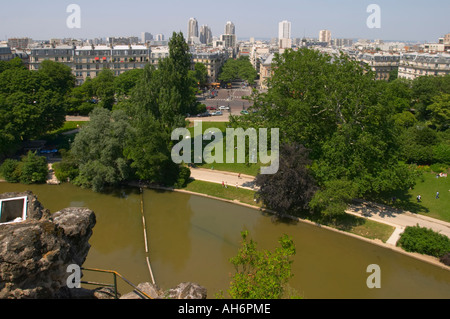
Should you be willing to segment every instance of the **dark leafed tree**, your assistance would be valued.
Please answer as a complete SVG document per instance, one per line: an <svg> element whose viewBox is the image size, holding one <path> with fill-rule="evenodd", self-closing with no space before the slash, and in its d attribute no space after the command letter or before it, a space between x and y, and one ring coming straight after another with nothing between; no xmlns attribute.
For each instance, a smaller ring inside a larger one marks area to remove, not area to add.
<svg viewBox="0 0 450 319"><path fill-rule="evenodd" d="M308 168L311 163L308 156L309 154L308 150L300 144L293 143L291 144L283 144L280 148L280 164L278 172L273 175L258 175L255 184L261 188L257 193L257 197L261 200L266 207L281 215L288 214L295 214L307 209L310 201L314 195L317 189L316 183Z"/></svg>

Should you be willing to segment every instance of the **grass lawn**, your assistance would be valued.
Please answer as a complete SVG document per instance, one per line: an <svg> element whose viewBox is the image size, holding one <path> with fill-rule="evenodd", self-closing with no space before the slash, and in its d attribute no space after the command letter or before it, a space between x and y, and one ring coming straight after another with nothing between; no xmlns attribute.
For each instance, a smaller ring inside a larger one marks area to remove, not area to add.
<svg viewBox="0 0 450 319"><path fill-rule="evenodd" d="M239 163L218 163L208 164L205 163L201 164L195 164L201 168L210 168L214 167L215 170L231 172L235 173L239 173L252 176L257 176L260 168L262 164L260 163L255 164ZM212 128L216 128L223 132L222 133L225 140L226 137L226 130L229 123L227 122L202 122L202 133L211 129ZM191 139L195 137L194 132L194 123L191 123L189 129L191 135ZM223 155L224 153L224 161L226 161L226 144L224 141ZM205 146L212 142L209 141L204 141L203 146ZM237 150L235 153L235 158L237 158Z"/></svg>
<svg viewBox="0 0 450 319"><path fill-rule="evenodd" d="M247 204L260 207L254 200L254 196L255 192L250 190L232 187L225 188L220 184L213 183L195 180L190 182L184 189L185 190L197 193L205 194L219 198L230 200L236 200L241 202Z"/></svg>
<svg viewBox="0 0 450 319"><path fill-rule="evenodd" d="M422 177L419 178L415 187L409 190L405 193L397 193L393 195L397 197L397 203L393 206L415 213L427 216L448 222L450 222L450 177L443 177L437 178L435 173L424 172ZM421 202L417 202L417 196L421 194ZM436 193L440 192L439 199L436 199Z"/></svg>
<svg viewBox="0 0 450 319"><path fill-rule="evenodd" d="M351 215L344 215L333 224L325 224L325 225L370 239L378 239L385 242L390 238L395 228L388 225L372 221L359 217ZM222 185L208 182L198 181L191 181L184 190L208 195L229 200L235 200L258 207L262 206L254 201L254 196L255 192L250 190L232 187L223 188ZM319 222L314 216L308 214L300 217L314 222Z"/></svg>

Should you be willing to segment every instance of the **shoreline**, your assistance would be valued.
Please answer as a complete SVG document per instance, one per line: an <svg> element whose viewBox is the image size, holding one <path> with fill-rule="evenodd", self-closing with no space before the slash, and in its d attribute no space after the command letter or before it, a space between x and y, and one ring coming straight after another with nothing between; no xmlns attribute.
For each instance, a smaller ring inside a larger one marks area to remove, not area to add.
<svg viewBox="0 0 450 319"><path fill-rule="evenodd" d="M378 239L371 239L347 232L328 226L320 224L307 220L292 216L285 216L295 221L331 231L354 238L379 247L388 249L394 252L400 253L407 256L438 267L448 271L450 271L450 266L447 266L441 262L436 257L424 255L417 253L408 252L399 247L385 243ZM182 193L190 195L199 196L216 200L232 204L235 204L273 215L275 214L267 209L258 207L235 200L230 200L209 195L180 189L175 189L166 187L147 185L144 186L135 184L129 184L129 186L144 188L152 190L159 190Z"/></svg>

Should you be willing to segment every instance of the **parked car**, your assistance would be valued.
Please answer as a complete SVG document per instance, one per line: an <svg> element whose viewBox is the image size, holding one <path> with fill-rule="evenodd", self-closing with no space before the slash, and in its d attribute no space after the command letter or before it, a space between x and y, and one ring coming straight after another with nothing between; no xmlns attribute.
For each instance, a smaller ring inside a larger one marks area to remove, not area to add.
<svg viewBox="0 0 450 319"><path fill-rule="evenodd" d="M230 110L230 107L226 106L221 106L220 105L219 110Z"/></svg>
<svg viewBox="0 0 450 319"><path fill-rule="evenodd" d="M213 116L221 116L224 114L220 111L217 111L210 114Z"/></svg>
<svg viewBox="0 0 450 319"><path fill-rule="evenodd" d="M213 106L209 106L205 109L213 111L217 110L217 108Z"/></svg>
<svg viewBox="0 0 450 319"><path fill-rule="evenodd" d="M243 109L240 113L243 115L247 115L250 113L248 111L244 110Z"/></svg>
<svg viewBox="0 0 450 319"><path fill-rule="evenodd" d="M207 111L206 113L201 113L196 116L199 117L207 117L211 116L211 113L210 115Z"/></svg>

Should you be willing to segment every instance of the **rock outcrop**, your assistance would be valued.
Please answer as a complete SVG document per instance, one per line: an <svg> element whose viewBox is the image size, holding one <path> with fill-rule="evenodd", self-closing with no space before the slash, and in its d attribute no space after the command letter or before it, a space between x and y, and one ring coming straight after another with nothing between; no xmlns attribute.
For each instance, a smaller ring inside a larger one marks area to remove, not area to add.
<svg viewBox="0 0 450 319"><path fill-rule="evenodd" d="M145 299L147 298L140 293L142 292L148 296L153 299L207 299L207 292L206 288L194 283L182 283L176 287L166 291L161 290L158 286L151 283L143 283L137 286L140 291L134 291L128 294L121 297L120 299Z"/></svg>
<svg viewBox="0 0 450 319"><path fill-rule="evenodd" d="M90 210L82 208L68 208L52 215L44 209L32 193L10 193L0 195L0 199L15 197L27 196L28 200L27 214L27 220L22 222L0 225L0 298L23 299L49 299L58 298L62 288L66 287L68 278L67 267L73 264L82 266L90 249L89 240L96 222L95 214Z"/></svg>

